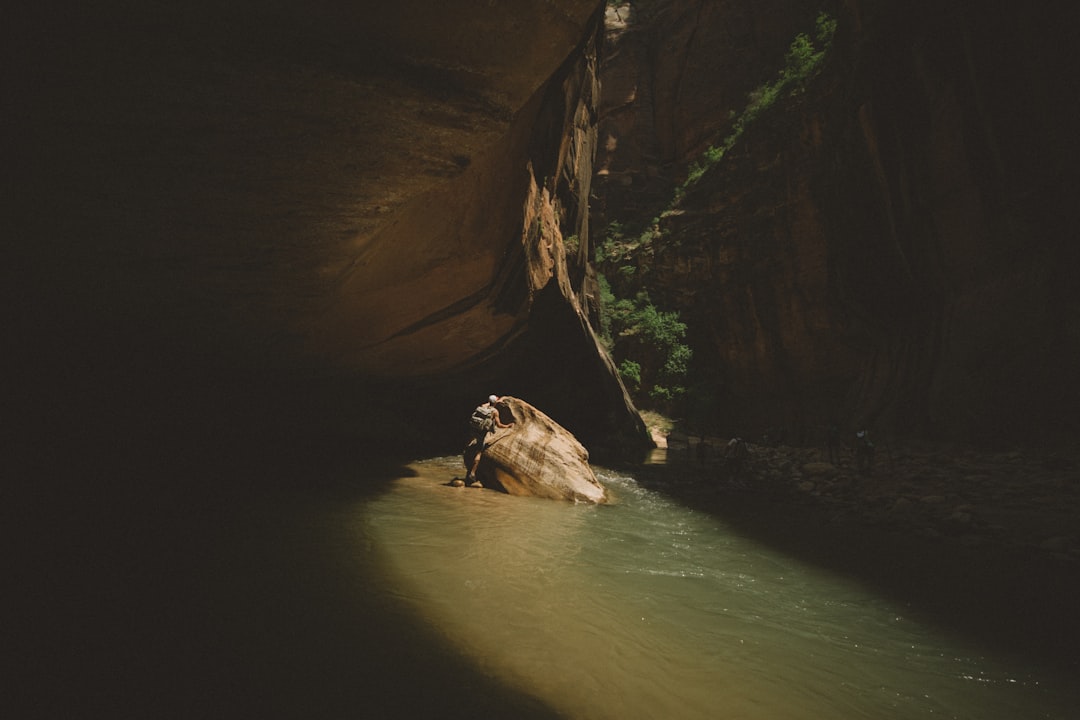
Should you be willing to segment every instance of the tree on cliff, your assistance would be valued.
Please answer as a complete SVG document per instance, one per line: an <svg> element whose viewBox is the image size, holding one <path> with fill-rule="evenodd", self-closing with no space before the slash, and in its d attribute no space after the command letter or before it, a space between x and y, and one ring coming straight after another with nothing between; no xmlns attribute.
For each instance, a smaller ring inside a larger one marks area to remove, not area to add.
<svg viewBox="0 0 1080 720"><path fill-rule="evenodd" d="M678 313L659 310L651 301L646 291L637 292L633 300L616 298L606 280L601 276L600 280L603 304L602 337L619 367L621 376L637 403L644 407L667 407L684 394L686 376L693 350L684 343L687 325L680 321Z"/></svg>
<svg viewBox="0 0 1080 720"><path fill-rule="evenodd" d="M718 145L712 145L703 152L701 158L690 166L685 182L676 191L675 197L676 203L689 187L698 181L709 168L717 164L742 136L746 129L763 112L777 103L780 98L801 92L809 81L819 73L832 43L838 21L822 11L817 18L814 39L804 33L799 33L792 42L785 56L785 66L774 81L764 83L750 93L747 105L732 126L732 132Z"/></svg>
<svg viewBox="0 0 1080 720"><path fill-rule="evenodd" d="M706 173L721 166L726 155L742 138L745 132L783 99L802 92L823 67L838 24L829 14L819 13L812 33L799 33L790 43L779 72L762 82L747 96L745 108L733 117L722 139L705 150L688 168L683 184L673 188L665 205L638 207L639 215L623 216L610 224L596 249L596 266L601 275L602 324L601 333L635 402L642 408L657 409L683 418L700 429L711 422L724 380L718 367L699 353L699 365L691 368L693 353L686 341L688 327L673 307L658 308L651 298L672 297L656 274L656 264L683 240L672 235L670 217L679 213L687 193Z"/></svg>

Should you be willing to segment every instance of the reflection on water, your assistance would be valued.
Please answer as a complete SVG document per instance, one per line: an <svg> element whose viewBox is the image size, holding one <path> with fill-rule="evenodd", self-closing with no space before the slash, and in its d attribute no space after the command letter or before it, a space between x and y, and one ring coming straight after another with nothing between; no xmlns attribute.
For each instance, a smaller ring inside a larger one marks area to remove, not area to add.
<svg viewBox="0 0 1080 720"><path fill-rule="evenodd" d="M905 617L903 609L869 593L853 581L802 564L738 536L717 519L693 511L636 484L632 478L598 469L598 476L617 497L613 506L574 505L444 485L460 468L459 458L440 458L414 464L417 476L398 480L389 492L364 506L362 522L366 538L388 561L387 592L410 604L489 673L527 691L571 718L1010 718L1066 718L1074 709L1063 685L1004 658L988 658Z"/></svg>

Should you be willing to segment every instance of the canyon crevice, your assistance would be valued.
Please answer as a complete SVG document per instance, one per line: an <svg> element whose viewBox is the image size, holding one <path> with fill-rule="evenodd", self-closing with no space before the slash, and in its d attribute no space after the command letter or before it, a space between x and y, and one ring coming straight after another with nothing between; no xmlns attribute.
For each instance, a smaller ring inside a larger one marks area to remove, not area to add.
<svg viewBox="0 0 1080 720"><path fill-rule="evenodd" d="M698 361L713 366L716 429L753 433L775 424L809 440L827 417L949 438L1000 442L1074 424L1080 303L1069 271L1079 258L1063 209L1077 185L1070 123L1077 101L1067 92L1070 47L1058 14L963 3L947 11L925 4L661 1L620 6L577 0L514 6L407 1L377 6L194 3L172 9L124 4L23 9L5 29L6 76L11 88L5 322L21 368L12 403L31 426L86 425L107 417L118 427L201 420L234 427L255 418L366 434L421 397L427 406L407 421L435 445L459 443L461 418L487 393L513 393L544 409L593 449L647 443L643 425L593 331L599 312L593 255L609 221L654 217L662 241L638 262L659 303L682 312ZM836 40L820 76L751 126L725 159L670 208L663 206L701 152L725 136L750 94L782 68L787 45L823 8L839 21Z"/></svg>
<svg viewBox="0 0 1080 720"><path fill-rule="evenodd" d="M632 474L735 533L864 581L951 607L943 620L980 616L988 648L1009 624L1017 634L1031 622L1075 648L1075 464L1069 456L1010 448L1053 438L1074 447L1080 391L1080 286L1072 277L1080 252L1068 206L1078 189L1072 9L962 1L646 0L618 7L595 0L528 2L401 0L390 2L32 2L6 12L0 31L5 96L0 266L6 369L2 393L13 631L4 636L18 666L8 704L36 717L565 717L499 679L389 584L386 546L369 530L372 501L415 470L417 458L454 457L437 472L457 473L470 411L491 393L522 398L577 437L594 463L637 458L649 436L597 335L602 315L602 264L594 260L611 222L640 223L654 238L631 267L661 308L680 311L707 391L710 437L782 427L790 446L755 454L760 484L720 486L709 457L696 479L687 461ZM889 434L1010 446L1008 453L904 452L871 477L815 481L802 475L827 416ZM736 144L670 204L704 150L726 138L750 95L781 71L793 36L810 31L820 9L838 20L834 42L817 76L748 125ZM961 538L991 544L1015 507L1024 520L1018 550L1048 553L1051 563L998 563L980 548L874 538L920 513ZM575 537L561 563L590 550ZM867 561L845 569L844 556L857 550ZM791 687L793 701L818 687Z"/></svg>

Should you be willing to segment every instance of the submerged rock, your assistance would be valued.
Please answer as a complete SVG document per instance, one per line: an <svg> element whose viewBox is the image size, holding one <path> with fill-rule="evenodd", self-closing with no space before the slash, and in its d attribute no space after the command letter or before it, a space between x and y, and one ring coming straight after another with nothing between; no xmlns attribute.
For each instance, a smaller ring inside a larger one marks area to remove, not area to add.
<svg viewBox="0 0 1080 720"><path fill-rule="evenodd" d="M607 503L606 489L600 484L588 463L589 453L572 434L538 409L517 398L505 397L500 401L503 422L513 422L512 427L499 429L490 435L477 469L477 479L486 487L510 494L595 503ZM465 449L465 463L468 468L476 451L475 441Z"/></svg>

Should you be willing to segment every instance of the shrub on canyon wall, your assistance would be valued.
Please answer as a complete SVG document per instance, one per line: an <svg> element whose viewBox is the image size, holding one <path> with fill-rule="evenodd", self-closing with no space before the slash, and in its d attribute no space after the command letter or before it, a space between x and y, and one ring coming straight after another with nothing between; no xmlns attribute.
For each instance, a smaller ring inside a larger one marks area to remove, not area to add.
<svg viewBox="0 0 1080 720"><path fill-rule="evenodd" d="M782 97L801 92L809 81L817 75L831 46L838 22L826 13L822 12L818 15L813 39L805 33L798 34L792 42L785 56L785 66L774 81L764 83L750 93L747 105L734 121L731 133L718 145L710 146L697 161L690 166L685 182L676 192L676 200L710 168L719 162L741 137L749 125L763 112L774 105Z"/></svg>
<svg viewBox="0 0 1080 720"><path fill-rule="evenodd" d="M640 292L632 299L616 297L605 279L601 276L601 294L603 311L601 315L601 336L616 361L625 385L638 403L644 406L665 407L682 396L692 351L684 342L687 327L679 318L679 313L659 310L651 301L647 292Z"/></svg>

